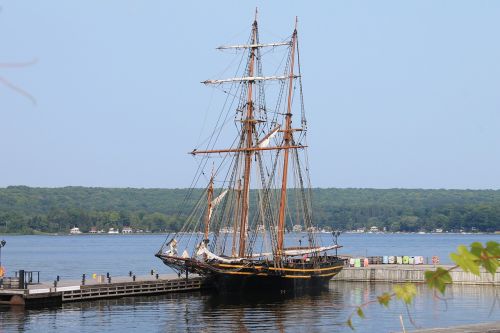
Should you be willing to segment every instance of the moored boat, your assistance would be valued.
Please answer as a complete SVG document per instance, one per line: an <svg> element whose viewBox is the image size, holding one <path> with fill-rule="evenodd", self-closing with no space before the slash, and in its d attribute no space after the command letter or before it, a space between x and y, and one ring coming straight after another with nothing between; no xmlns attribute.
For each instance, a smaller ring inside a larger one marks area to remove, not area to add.
<svg viewBox="0 0 500 333"><path fill-rule="evenodd" d="M307 150L307 126L303 98L297 28L297 19L292 35L283 41L266 43L260 41L256 11L248 43L218 47L219 50L241 51L242 72L233 78L208 80L202 82L219 89L233 102L224 104L214 131L202 145L189 153L198 158L199 171L195 176L194 189L198 180L210 173L207 184L180 231L168 237L156 255L168 266L181 273L187 272L201 275L211 279L220 290L276 290L324 287L344 267L344 260L337 256L337 234L333 233L331 243L321 244L325 237L318 237L313 220ZM281 56L278 67L274 69L274 75L263 75L263 59L270 54ZM232 146L225 148L215 148L221 139L229 137L226 131L229 123L235 131ZM298 229L297 225L308 232L285 236L287 230ZM235 122L227 121L232 113ZM296 118L300 119L296 125L291 121Z"/></svg>

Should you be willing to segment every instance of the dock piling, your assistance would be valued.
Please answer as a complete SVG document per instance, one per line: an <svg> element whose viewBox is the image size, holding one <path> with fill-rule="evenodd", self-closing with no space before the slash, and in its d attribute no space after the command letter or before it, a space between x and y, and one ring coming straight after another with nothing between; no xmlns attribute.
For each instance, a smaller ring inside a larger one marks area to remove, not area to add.
<svg viewBox="0 0 500 333"><path fill-rule="evenodd" d="M18 274L19 276L18 285L19 289L25 289L25 271L23 270L19 270Z"/></svg>

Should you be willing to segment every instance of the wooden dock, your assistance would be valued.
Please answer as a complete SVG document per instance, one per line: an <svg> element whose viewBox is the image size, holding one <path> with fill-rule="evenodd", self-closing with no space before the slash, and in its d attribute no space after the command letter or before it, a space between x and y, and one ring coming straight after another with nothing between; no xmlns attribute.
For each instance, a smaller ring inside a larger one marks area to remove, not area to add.
<svg viewBox="0 0 500 333"><path fill-rule="evenodd" d="M64 302L82 301L130 296L138 296L202 290L211 287L203 278L193 275L188 278L170 274L159 275L115 277L109 279L89 279L84 282L80 280L76 281L62 280L56 283L45 283L29 284L24 288L20 288L14 284L4 285L0 290L0 304L9 305L42 306L58 305ZM424 282L424 271L435 269L433 265L400 265L381 264L364 267L346 267L331 281L356 281L402 283L407 282ZM493 278L488 272L483 272L480 277L456 269L451 272L453 283L473 285L500 285L500 269ZM450 266L439 266L445 268Z"/></svg>
<svg viewBox="0 0 500 333"><path fill-rule="evenodd" d="M132 277L113 277L111 283L103 282L99 283L94 280L88 280L83 286L82 281L60 281L55 288L52 284L45 283L30 285L25 289L0 289L0 304L15 305L38 306L43 306L58 305L64 302L81 301L132 296L155 295L176 292L182 292L200 290L209 287L201 277L195 276L187 278L184 277L180 278L176 275L159 275L158 278L154 276L135 277L135 282Z"/></svg>
<svg viewBox="0 0 500 333"><path fill-rule="evenodd" d="M442 328L420 329L407 331L413 333L500 333L500 321L495 322L464 325L449 327Z"/></svg>
<svg viewBox="0 0 500 333"><path fill-rule="evenodd" d="M446 269L452 266L416 265L402 265L380 264L378 265L370 265L367 267L346 267L332 280L353 281L386 282L400 283L409 282L424 282L424 272L427 270L435 270L436 267L441 267ZM489 273L484 270L481 271L481 276L477 276L459 269L456 269L450 272L454 284L483 285L487 284L494 285L500 285L500 270L497 271L494 277Z"/></svg>

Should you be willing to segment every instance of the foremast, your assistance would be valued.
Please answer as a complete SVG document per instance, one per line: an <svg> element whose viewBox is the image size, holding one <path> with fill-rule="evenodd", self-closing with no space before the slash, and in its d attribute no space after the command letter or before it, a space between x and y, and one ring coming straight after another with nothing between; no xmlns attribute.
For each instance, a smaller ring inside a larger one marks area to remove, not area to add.
<svg viewBox="0 0 500 333"><path fill-rule="evenodd" d="M238 256L241 258L245 256L246 237L246 233L248 222L249 200L250 182L251 162L252 152L248 150L245 152L244 167L242 205L239 240L239 247ZM243 120L246 134L246 148L249 149L253 147L253 134L254 130L253 107L253 100L252 98L254 81L248 81L247 98L247 107L246 118ZM248 77L254 77L255 54L256 46L250 48L250 56L248 70ZM252 27L252 41L251 45L256 45L257 35L257 10L256 12L254 21Z"/></svg>
<svg viewBox="0 0 500 333"><path fill-rule="evenodd" d="M285 149L284 150L282 180L279 214L278 225L278 238L276 255L277 259L281 258L283 252L284 242L285 220L285 213L287 197L288 162L289 158L289 149ZM296 18L294 31L292 37L289 83L289 88L287 102L287 110L285 117L284 141L283 146L287 148L291 146L292 138L292 130L291 126L292 120L292 97L293 91L295 51L297 35L297 18Z"/></svg>

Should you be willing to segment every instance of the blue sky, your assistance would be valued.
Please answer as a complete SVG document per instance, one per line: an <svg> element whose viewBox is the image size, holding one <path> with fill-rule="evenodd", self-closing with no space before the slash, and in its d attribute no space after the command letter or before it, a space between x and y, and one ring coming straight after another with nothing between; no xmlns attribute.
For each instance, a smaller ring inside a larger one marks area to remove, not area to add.
<svg viewBox="0 0 500 333"><path fill-rule="evenodd" d="M142 187L188 187L197 166L188 153L197 143L205 114L217 111L210 102L214 91L198 82L214 77L224 69L227 58L213 48L228 42L246 41L256 5L259 9L261 41L270 41L291 35L294 18L298 15L305 100L309 123L310 160L313 185L317 187L434 188L500 188L500 2L496 1L194 1L53 1L0 1L0 64L38 59L37 64L24 68L0 68L0 76L36 96L37 105L0 84L0 185Z"/></svg>

